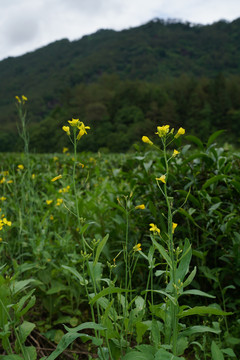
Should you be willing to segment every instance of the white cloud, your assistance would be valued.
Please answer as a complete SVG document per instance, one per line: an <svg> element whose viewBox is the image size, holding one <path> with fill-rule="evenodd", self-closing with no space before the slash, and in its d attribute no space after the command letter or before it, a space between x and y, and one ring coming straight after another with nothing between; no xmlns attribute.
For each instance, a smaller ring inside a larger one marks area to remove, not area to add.
<svg viewBox="0 0 240 360"><path fill-rule="evenodd" d="M240 0L194 0L20 0L0 0L0 8L1 12L0 25L0 59L10 56L17 56L33 50L56 40L67 38L71 40L78 39L84 35L92 33L101 28L105 28L119 30L140 25L156 17L166 19L171 18L203 24L210 23L221 19L232 20L240 16Z"/></svg>

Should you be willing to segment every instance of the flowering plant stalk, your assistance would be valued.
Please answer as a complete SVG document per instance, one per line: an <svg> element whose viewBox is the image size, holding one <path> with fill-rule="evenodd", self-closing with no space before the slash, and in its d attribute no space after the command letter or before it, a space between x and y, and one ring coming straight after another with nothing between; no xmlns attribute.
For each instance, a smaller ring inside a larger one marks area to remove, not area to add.
<svg viewBox="0 0 240 360"><path fill-rule="evenodd" d="M179 210L174 208L174 199L170 197L168 192L169 170L169 164L172 159L176 157L179 153L175 148L170 156L166 149L176 139L185 134L185 130L181 127L174 136L174 129L170 130L170 125L158 126L156 134L159 136L161 143L161 148L155 145L148 137L144 136L141 141L160 150L164 160L165 172L156 178L157 185L166 202L167 212L166 218L167 222L167 232L163 234L156 224L152 223L150 225L151 239L154 247L150 247L148 256L140 252L144 258L148 259L150 271L148 280L146 293L151 291L151 300L150 309L152 313L152 330L154 323L156 324L155 316L160 317L164 324L164 346L168 346L174 356L182 355L184 350L181 346L181 341L185 335L183 328L183 324L180 324L180 319L190 315L204 315L208 314L223 315L231 314L212 307L197 307L191 308L179 305L179 297L189 294L213 298L213 296L199 290L198 289L184 290L193 280L197 270L196 266L189 275L184 279L188 272L192 254L191 245L187 238L182 248L175 245L174 234L178 224L173 222L174 217ZM165 289L153 289L152 271L156 266L153 256L156 249L166 265L166 270L158 270L159 274L165 274L166 284ZM154 295L159 294L164 297L164 302L157 305L153 304ZM212 331L212 329L204 329L200 326L191 328L190 334L205 331ZM158 353L164 356L166 350L160 349ZM187 200L189 192L187 196L180 208L184 205ZM150 277L151 283L150 289L148 289Z"/></svg>

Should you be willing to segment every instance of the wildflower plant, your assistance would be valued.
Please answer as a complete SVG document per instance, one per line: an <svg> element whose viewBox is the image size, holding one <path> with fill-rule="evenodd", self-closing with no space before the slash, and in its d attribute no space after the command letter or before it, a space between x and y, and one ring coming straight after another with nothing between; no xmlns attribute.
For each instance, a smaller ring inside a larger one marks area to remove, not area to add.
<svg viewBox="0 0 240 360"><path fill-rule="evenodd" d="M200 333L205 331L214 332L214 330L210 328L199 326L186 329L186 325L179 321L191 315L224 315L231 314L225 312L214 306L205 306L191 307L184 305L180 305L179 299L186 295L194 295L214 298L214 296L197 289L185 290L186 287L190 285L196 274L196 266L188 275L192 254L191 244L187 238L183 241L183 247L176 246L174 237L178 224L172 221L180 209L174 209L174 201L173 197L169 196L168 188L169 176L170 161L180 153L176 148L170 156L166 148L181 136L185 134L185 129L181 128L174 135L174 129L170 129L169 125L162 126L158 126L156 134L160 139L161 146L159 147L143 135L142 141L156 148L161 152L164 162L165 173L155 179L161 194L165 199L167 210L166 218L167 224L167 232L162 232L156 224L150 222L150 236L152 243L147 257L144 253L141 253L144 258L148 260L150 269L147 287L151 284L147 291L151 293L150 310L152 314L152 337L153 341L159 350L156 354L164 356L168 352L174 355L174 359L180 359L178 356L183 354L184 350L189 346L186 335ZM156 276L164 276L166 284L165 288L157 289L153 287L153 269L157 269L155 258L156 251L158 251L161 259L165 264L165 269L155 271ZM160 295L164 301L155 304L156 298ZM163 335L163 339L156 335L156 327ZM157 318L160 318L162 325L158 324ZM182 205L187 201L188 193ZM138 352L132 352L133 357ZM126 359L134 359L129 357ZM156 338L158 339L156 344Z"/></svg>

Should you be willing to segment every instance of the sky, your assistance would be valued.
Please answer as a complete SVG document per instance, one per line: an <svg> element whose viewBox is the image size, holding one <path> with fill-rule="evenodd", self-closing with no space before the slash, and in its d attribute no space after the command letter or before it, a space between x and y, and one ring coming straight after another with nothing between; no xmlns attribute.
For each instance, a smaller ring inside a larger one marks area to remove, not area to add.
<svg viewBox="0 0 240 360"><path fill-rule="evenodd" d="M197 24L209 24L221 20L233 21L240 16L240 0L19 0L0 0L0 60L12 56L19 56L37 49L50 43L67 37L70 41L79 39L83 36L93 33L100 29L113 29L118 31L124 29L139 26L149 21L154 18L166 19L176 19Z"/></svg>

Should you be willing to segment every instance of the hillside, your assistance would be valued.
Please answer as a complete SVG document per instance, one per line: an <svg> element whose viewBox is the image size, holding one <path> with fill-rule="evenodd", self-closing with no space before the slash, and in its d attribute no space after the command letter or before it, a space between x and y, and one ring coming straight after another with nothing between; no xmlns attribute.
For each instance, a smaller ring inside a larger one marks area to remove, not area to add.
<svg viewBox="0 0 240 360"><path fill-rule="evenodd" d="M33 124L44 120L51 116L52 111L59 111L59 107L63 107L67 97L73 95L72 91L83 84L87 86L97 82L108 73L117 81L140 81L157 85L165 83L172 79L176 79L183 75L190 79L215 78L221 73L225 77L237 77L240 73L240 18L230 23L222 21L206 26L171 21L167 22L157 19L139 27L118 32L111 30L100 30L93 34L76 41L71 42L66 39L55 42L37 50L19 57L6 59L0 62L0 122L2 130L0 150L3 151L9 142L9 134L16 134L16 112L13 105L15 94L25 94L29 99L29 118ZM69 113L65 115L69 117L75 115Z"/></svg>

